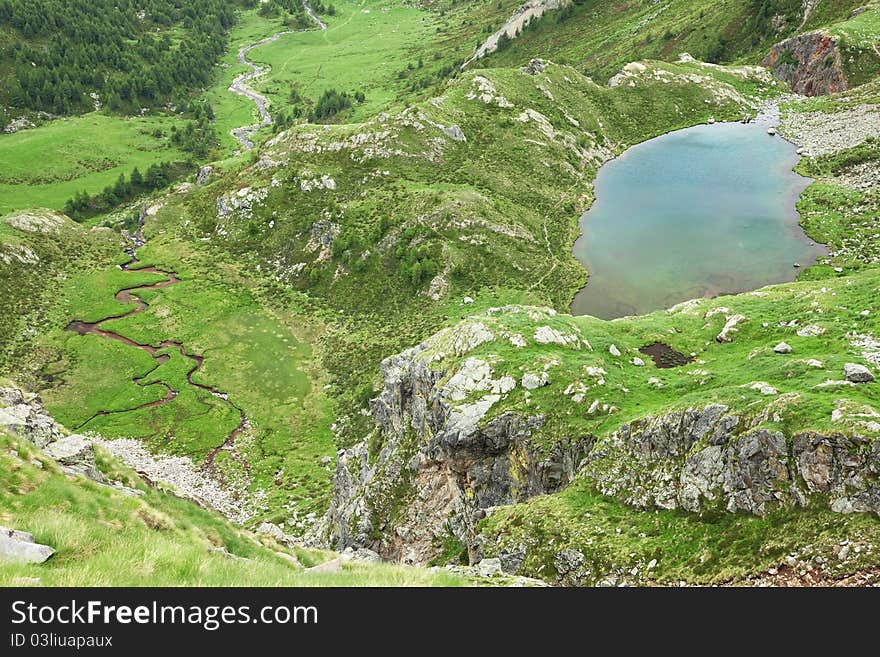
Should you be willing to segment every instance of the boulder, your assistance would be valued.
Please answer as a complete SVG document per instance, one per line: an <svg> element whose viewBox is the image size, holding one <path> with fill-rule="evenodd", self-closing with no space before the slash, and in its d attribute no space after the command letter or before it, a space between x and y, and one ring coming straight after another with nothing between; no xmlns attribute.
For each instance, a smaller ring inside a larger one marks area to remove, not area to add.
<svg viewBox="0 0 880 657"><path fill-rule="evenodd" d="M481 560L476 566L478 574L482 577L490 577L502 574L503 570L501 560L498 558L487 558Z"/></svg>
<svg viewBox="0 0 880 657"><path fill-rule="evenodd" d="M380 563L383 561L381 556L375 551L365 548L359 548L353 551L353 560L369 563Z"/></svg>
<svg viewBox="0 0 880 657"><path fill-rule="evenodd" d="M32 534L0 526L0 561L19 563L43 563L56 552L52 547L36 543Z"/></svg>
<svg viewBox="0 0 880 657"><path fill-rule="evenodd" d="M454 141L461 142L467 141L466 137L460 126L456 125L446 127L442 128L443 133Z"/></svg>
<svg viewBox="0 0 880 657"><path fill-rule="evenodd" d="M291 564L294 567L298 568L302 568L302 565L299 561L296 556L286 553L278 551L275 551L275 555Z"/></svg>
<svg viewBox="0 0 880 657"><path fill-rule="evenodd" d="M256 530L257 533L269 536L280 542L284 540L284 533L280 526L273 523L263 522Z"/></svg>
<svg viewBox="0 0 880 657"><path fill-rule="evenodd" d="M844 367L844 371L847 381L854 383L869 383L874 381L875 377L868 368L860 364L848 363Z"/></svg>
<svg viewBox="0 0 880 657"><path fill-rule="evenodd" d="M739 324L747 319L743 314L735 314L731 316L728 316L725 325L716 337L716 341L720 343L729 343L733 341L731 334L738 331L737 326Z"/></svg>
<svg viewBox="0 0 880 657"><path fill-rule="evenodd" d="M792 351L792 347L784 342L782 342L774 347L774 352L778 354L790 354Z"/></svg>
<svg viewBox="0 0 880 657"><path fill-rule="evenodd" d="M104 483L105 479L96 466L94 448L92 441L80 435L73 435L63 437L53 442L45 448L45 453L69 471L81 475L98 482Z"/></svg>
<svg viewBox="0 0 880 657"><path fill-rule="evenodd" d="M585 562L585 558L582 552L568 548L567 547L555 555L554 561L554 565L560 577L576 574L578 570L582 568Z"/></svg>
<svg viewBox="0 0 880 657"><path fill-rule="evenodd" d="M532 58L526 66L521 67L522 72L533 76L544 72L546 68L546 63L543 59Z"/></svg>
<svg viewBox="0 0 880 657"><path fill-rule="evenodd" d="M528 390L534 390L549 384L550 380L548 374L543 371L540 375L529 373L524 374L521 381L523 387Z"/></svg>
<svg viewBox="0 0 880 657"><path fill-rule="evenodd" d="M205 165L200 168L198 172L196 181L197 185L201 186L206 184L210 177L213 171L213 167L209 165Z"/></svg>
<svg viewBox="0 0 880 657"><path fill-rule="evenodd" d="M337 573L342 571L342 559L339 557L306 569L306 572L311 573Z"/></svg>

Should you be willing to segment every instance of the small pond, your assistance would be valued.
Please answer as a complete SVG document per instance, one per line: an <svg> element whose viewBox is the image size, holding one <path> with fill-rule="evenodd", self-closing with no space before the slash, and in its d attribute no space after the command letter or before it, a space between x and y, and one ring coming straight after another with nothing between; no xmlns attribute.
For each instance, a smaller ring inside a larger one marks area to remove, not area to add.
<svg viewBox="0 0 880 657"><path fill-rule="evenodd" d="M591 273L587 286L573 299L572 314L587 314L606 319L648 313L693 298L748 291L767 285L795 280L798 271L795 265L810 266L825 250L808 239L798 224L797 200L811 181L791 171L799 158L794 145L780 138L768 136L766 121L748 124L732 123L699 126L671 133L636 146L600 169L595 184L596 202L580 219L582 235L574 246L574 255Z"/></svg>

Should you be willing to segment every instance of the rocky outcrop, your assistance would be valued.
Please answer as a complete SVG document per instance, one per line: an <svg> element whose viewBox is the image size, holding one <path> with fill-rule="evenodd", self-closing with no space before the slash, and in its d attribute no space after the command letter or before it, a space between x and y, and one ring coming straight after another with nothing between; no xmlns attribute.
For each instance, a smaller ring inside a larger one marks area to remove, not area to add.
<svg viewBox="0 0 880 657"><path fill-rule="evenodd" d="M67 470L81 475L94 481L105 483L105 479L101 472L96 468L94 446L92 441L80 435L71 435L60 438L48 445L45 449L45 453Z"/></svg>
<svg viewBox="0 0 880 657"><path fill-rule="evenodd" d="M63 429L43 409L41 400L38 396L24 392L16 388L0 388L0 429L4 429L42 448L65 436Z"/></svg>
<svg viewBox="0 0 880 657"><path fill-rule="evenodd" d="M639 508L681 509L692 512L723 511L763 515L777 508L821 504L841 512L880 512L880 441L860 436L856 424L844 432L786 434L766 427L777 420L773 410L745 416L717 403L628 422L606 436L542 437L547 418L537 412L528 415L528 405L504 407L507 396L517 389L527 397L552 382L547 369L525 373L520 380L501 373L502 361L479 347L506 337L498 325L475 318L440 332L424 344L382 362L383 389L371 406L376 428L366 440L339 453L331 509L318 531L319 539L337 549L368 547L388 559L424 565L455 542L466 548L472 565L480 560L483 551L474 524L496 507L521 502L538 495L560 491L576 477L588 480L600 492ZM551 331L538 329L534 339L548 342ZM552 343L572 349L581 347L560 338ZM757 381L752 387L770 386Z"/></svg>
<svg viewBox="0 0 880 657"><path fill-rule="evenodd" d="M36 564L43 563L56 552L52 547L36 543L33 534L0 526L0 561L19 563L32 563Z"/></svg>
<svg viewBox="0 0 880 657"><path fill-rule="evenodd" d="M610 436L598 442L579 474L594 481L600 491L638 507L679 508L695 512L719 508L762 515L773 508L808 504L810 494L823 494L834 511L880 513L880 442L853 434L801 432L789 438L780 432L759 427L764 418L750 420L733 413L725 406L711 405L701 409L691 409L625 424Z"/></svg>
<svg viewBox="0 0 880 657"><path fill-rule="evenodd" d="M40 397L15 388L0 387L0 430L5 430L40 447L68 473L81 475L100 483L107 483L95 463L94 447L91 440L79 435L67 435L66 431L44 410Z"/></svg>
<svg viewBox="0 0 880 657"><path fill-rule="evenodd" d="M544 72L546 70L547 62L542 59L533 58L528 63L528 64L520 68L521 71L529 75L534 76Z"/></svg>
<svg viewBox="0 0 880 657"><path fill-rule="evenodd" d="M324 538L338 549L363 546L374 550L387 559L423 564L439 553L443 542L453 537L473 550L473 524L487 508L522 501L532 496L559 490L570 481L589 446L589 440L557 442L547 454L531 444L530 438L542 425L545 418L505 412L483 424L485 414L516 381L491 380L491 367L478 359L468 359L460 370L452 375L429 367L425 344L382 362L384 388L371 405L376 428L368 440L339 453L334 481L334 498L323 529ZM472 402L473 393L488 392ZM453 336L452 343L459 344L463 336ZM471 553L472 561L477 562L479 554Z"/></svg>
<svg viewBox="0 0 880 657"><path fill-rule="evenodd" d="M875 377L869 369L863 365L855 363L847 363L844 367L844 373L847 381L858 384L865 383L870 383L874 381Z"/></svg>
<svg viewBox="0 0 880 657"><path fill-rule="evenodd" d="M206 165L201 167L198 171L196 181L196 185L201 186L206 185L211 176L213 171L213 167L209 165Z"/></svg>
<svg viewBox="0 0 880 657"><path fill-rule="evenodd" d="M807 96L818 96L831 94L847 90L849 86L838 41L835 37L819 32L814 32L797 36L773 46L761 64L772 70L776 77L788 84L795 93Z"/></svg>

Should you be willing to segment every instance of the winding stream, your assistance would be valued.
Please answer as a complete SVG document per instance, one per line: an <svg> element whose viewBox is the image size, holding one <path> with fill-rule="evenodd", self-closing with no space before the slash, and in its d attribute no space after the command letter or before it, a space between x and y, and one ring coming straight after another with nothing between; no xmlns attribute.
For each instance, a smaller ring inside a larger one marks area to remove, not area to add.
<svg viewBox="0 0 880 657"><path fill-rule="evenodd" d="M154 359L156 365L144 374L133 379L136 384L143 387L161 384L165 389L165 397L130 408L118 410L100 410L74 428L79 431L97 417L130 412L159 406L167 403L178 397L179 391L173 389L166 383L159 381L143 384L144 380L170 359L168 353L158 353L166 349L176 349L180 355L192 361L193 365L186 373L187 382L193 387L207 392L239 414L239 424L228 434L223 442L208 453L203 464L203 469L213 469L216 456L221 451L226 451L248 471L248 463L234 448L235 440L248 426L248 421L243 409L229 399L228 394L208 385L194 381L193 376L203 365L203 356L189 352L182 343L167 339L156 345L139 343L118 333L100 328L105 322L139 314L148 309L148 304L136 295L137 291L162 289L181 282L175 273L152 266L131 269L139 261L136 253L138 248L144 245L143 229L146 212L142 208L137 229L131 239L132 247L125 250L131 259L120 267L125 272L149 272L166 276L166 280L155 283L124 288L115 294L115 299L121 303L134 304L133 308L125 312L105 317L95 322L76 320L69 323L65 328L80 335L94 335L119 342L146 352Z"/></svg>
<svg viewBox="0 0 880 657"><path fill-rule="evenodd" d="M247 83L267 73L272 68L259 66L247 60L247 54L254 49L274 42L284 35L306 31L308 30L287 30L276 33L272 36L240 49L238 53L238 61L252 70L237 76L230 85L229 91L238 95L245 96L255 103L260 116L260 121L254 124L242 126L231 130L231 134L236 138L245 150L250 150L255 147L251 137L261 129L272 124L273 120L267 109L268 99L251 88ZM327 26L313 11L307 0L303 5L307 14L322 30L326 30Z"/></svg>

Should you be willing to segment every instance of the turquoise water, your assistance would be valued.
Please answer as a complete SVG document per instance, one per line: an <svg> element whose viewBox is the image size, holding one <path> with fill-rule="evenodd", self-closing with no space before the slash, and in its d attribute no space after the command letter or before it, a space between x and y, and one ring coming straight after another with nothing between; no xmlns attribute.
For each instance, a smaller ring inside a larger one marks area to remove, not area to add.
<svg viewBox="0 0 880 657"><path fill-rule="evenodd" d="M582 236L575 244L574 255L591 272L588 283L572 302L572 314L588 314L607 319L642 314L693 298L748 291L770 284L795 280L797 273L794 262L808 267L825 251L811 242L799 227L795 203L810 181L791 171L799 158L793 144L767 134L766 125L733 123L701 126L672 133L633 147L600 169L595 185L596 201L580 221Z"/></svg>

